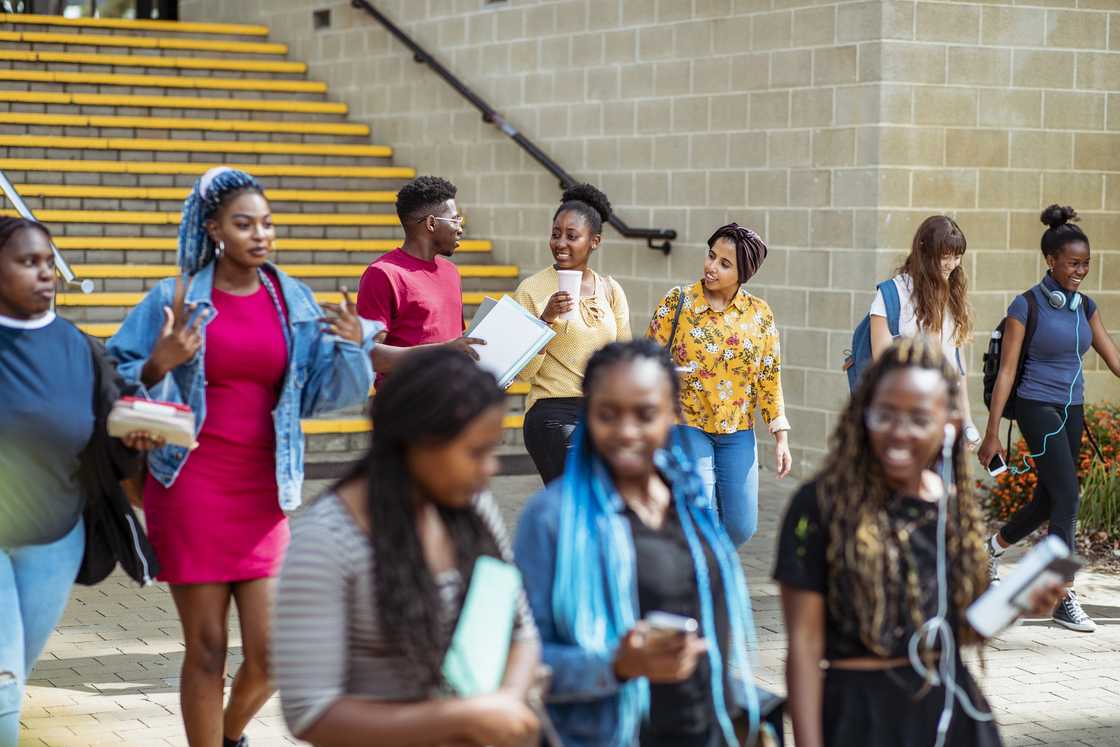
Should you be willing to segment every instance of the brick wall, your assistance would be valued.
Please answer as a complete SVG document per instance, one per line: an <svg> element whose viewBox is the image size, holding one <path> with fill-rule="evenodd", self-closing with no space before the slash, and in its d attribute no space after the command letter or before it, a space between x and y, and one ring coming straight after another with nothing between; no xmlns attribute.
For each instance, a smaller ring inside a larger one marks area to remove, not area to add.
<svg viewBox="0 0 1120 747"><path fill-rule="evenodd" d="M975 371L987 336L1013 295L1041 275L1039 209L1053 200L1075 205L1094 244L1094 268L1088 284L1107 321L1120 324L1120 245L1120 0L1040 0L1036 3L751 0L378 0L377 5L567 169L603 188L630 226L673 227L681 234L669 258L608 232L596 265L624 283L639 331L665 289L698 276L704 240L713 228L730 220L755 227L768 240L772 253L750 289L771 301L783 330L786 396L794 426L795 461L804 469L819 456L847 390L839 365L853 325L866 311L874 284L898 263L918 222L932 212L950 212L970 239L965 265L972 280L979 341L969 355ZM451 178L459 185L471 235L495 239L497 256L529 273L549 262L547 236L559 191L555 181L464 102L361 11L328 0L182 0L183 18L262 22L351 108L354 117L373 125L374 140L395 146L399 163ZM1089 358L1090 398L1116 397L1120 388L1094 357ZM332 28L313 31L312 10L331 9Z"/></svg>

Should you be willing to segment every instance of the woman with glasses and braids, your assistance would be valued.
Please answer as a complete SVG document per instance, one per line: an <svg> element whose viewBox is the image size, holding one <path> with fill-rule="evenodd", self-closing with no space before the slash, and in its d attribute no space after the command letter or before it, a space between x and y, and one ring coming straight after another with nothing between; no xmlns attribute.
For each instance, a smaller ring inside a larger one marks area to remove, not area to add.
<svg viewBox="0 0 1120 747"><path fill-rule="evenodd" d="M467 355L443 347L410 353L378 389L372 403L373 431L369 456L330 492L315 500L294 522L292 543L281 575L275 614L274 667L284 715L292 734L315 745L347 746L462 745L510 747L527 743L537 730L537 721L524 700L539 660L539 640L523 594L519 592L502 688L491 694L459 699L450 693L441 671L477 560L486 555L509 561L508 542L498 509L486 488L498 467L495 451L501 441L505 396L491 375L478 368Z"/></svg>
<svg viewBox="0 0 1120 747"><path fill-rule="evenodd" d="M168 583L183 625L185 644L180 697L188 741L192 747L247 745L243 729L272 693L268 668L268 618L274 583L290 535L285 512L300 506L304 447L300 418L362 404L374 379L369 355L380 325L360 322L344 289L341 305L329 305L326 317L309 288L268 262L276 233L262 185L247 173L219 166L201 177L184 203L179 233L178 263L184 277L161 280L129 314L108 347L125 379L141 382L155 398L189 405L196 417L197 448L190 451L170 444L150 453L143 497L150 538L162 567L158 579ZM230 601L237 604L244 657L222 715Z"/></svg>
<svg viewBox="0 0 1120 747"><path fill-rule="evenodd" d="M760 722L760 695L751 682L748 653L753 647L753 625L743 574L734 547L703 499L703 486L680 445L676 427L679 405L679 379L664 348L647 339L609 345L590 357L583 380L583 422L575 432L564 475L528 501L515 537L515 553L543 644L543 659L553 672L548 712L566 747L708 747L745 744L771 744L756 738L767 729ZM695 632L668 633L643 621L653 613L667 613L696 621Z"/></svg>
<svg viewBox="0 0 1120 747"><path fill-rule="evenodd" d="M571 437L582 410L581 392L584 368L592 353L608 343L631 339L628 301L621 286L610 277L603 277L589 267L590 259L601 243L602 224L610 218L611 210L607 196L589 184L578 184L564 191L561 203L554 215L549 246L555 263L523 281L514 293L515 300L551 327L557 334L549 343L521 372L520 379L530 384L524 426L525 445L544 483L548 484L562 474ZM579 298L559 289L559 271L579 271L582 275ZM563 318L566 313L574 311L574 318Z"/></svg>
<svg viewBox="0 0 1120 747"><path fill-rule="evenodd" d="M943 744L955 747L988 747L1002 744L989 708L960 658L959 648L981 643L963 616L966 609L988 587L985 525L967 468L965 438L958 434L962 418L955 405L961 378L940 343L921 336L903 339L885 349L863 375L832 436L831 449L817 477L794 494L781 527L774 579L779 583L788 638L786 672L790 710L797 747L876 747ZM910 648L924 624L939 614L939 589L946 583L947 623L956 644L949 646L943 635L932 649L921 642L913 655ZM918 673L911 655L930 673L936 672L938 652L955 664L955 689L947 729L937 742L946 702L945 682ZM945 576L938 576L939 503L946 488L954 495L948 502ZM953 485L946 486L932 468L951 437ZM1036 611L1049 610L1062 593L1055 583L1031 600Z"/></svg>
<svg viewBox="0 0 1120 747"><path fill-rule="evenodd" d="M683 437L702 473L710 507L717 509L736 547L748 541L757 529L758 469L754 414L757 408L774 439L777 477L788 475L792 465L781 381L781 362L778 327L768 303L747 291L745 284L758 272L767 254L767 245L754 230L731 223L716 230L709 239L702 279L689 286L674 288L661 300L650 323L648 336L667 347L682 376Z"/></svg>

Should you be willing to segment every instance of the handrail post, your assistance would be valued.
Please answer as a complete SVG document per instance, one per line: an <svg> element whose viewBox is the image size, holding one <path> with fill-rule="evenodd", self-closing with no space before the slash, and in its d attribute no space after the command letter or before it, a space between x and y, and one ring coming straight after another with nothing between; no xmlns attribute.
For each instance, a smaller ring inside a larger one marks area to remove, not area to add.
<svg viewBox="0 0 1120 747"><path fill-rule="evenodd" d="M53 255L56 269L63 279L67 286L77 287L85 294L93 293L94 287L93 280L78 280L69 264L55 245L52 239L50 245ZM38 222L34 215L5 174L0 169L0 190L4 193L20 215L25 219Z"/></svg>
<svg viewBox="0 0 1120 747"><path fill-rule="evenodd" d="M560 181L561 189L566 189L578 182L533 142L520 132L484 100L367 0L351 0L351 7L364 10L384 27L393 36L410 50L416 63L427 65L480 112L484 121L497 127ZM624 238L646 238L648 247L669 254L671 250L671 242L678 237L675 229L637 228L631 227L616 215L612 214L608 221Z"/></svg>

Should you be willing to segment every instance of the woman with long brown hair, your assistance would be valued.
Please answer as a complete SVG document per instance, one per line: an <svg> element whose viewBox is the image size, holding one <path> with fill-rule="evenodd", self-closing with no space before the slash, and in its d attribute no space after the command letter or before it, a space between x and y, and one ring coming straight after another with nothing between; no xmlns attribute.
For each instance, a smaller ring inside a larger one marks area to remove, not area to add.
<svg viewBox="0 0 1120 747"><path fill-rule="evenodd" d="M964 422L964 435L969 449L975 449L980 443L980 433L972 421L967 392L966 372L961 347L972 339L973 318L968 299L968 278L962 263L967 246L966 237L956 222L948 216L936 215L925 219L915 232L910 252L893 279L899 302L898 337L912 337L923 334L940 341L946 357L962 377L960 406ZM881 289L876 295L870 310L871 345L873 358L878 358L893 340L888 321L888 308Z"/></svg>
<svg viewBox="0 0 1120 747"><path fill-rule="evenodd" d="M985 525L969 474L956 403L961 379L938 343L922 336L892 344L864 374L832 435L831 449L819 474L794 495L782 525L774 577L779 582L789 645L786 669L790 710L797 747L948 744L957 747L1000 746L999 734L981 693L960 659L959 647L980 644L981 638L967 623L963 612L988 587ZM1049 610L1063 592L1057 583L1032 598L1034 612ZM949 450L942 462L953 477L950 486L930 468Z"/></svg>

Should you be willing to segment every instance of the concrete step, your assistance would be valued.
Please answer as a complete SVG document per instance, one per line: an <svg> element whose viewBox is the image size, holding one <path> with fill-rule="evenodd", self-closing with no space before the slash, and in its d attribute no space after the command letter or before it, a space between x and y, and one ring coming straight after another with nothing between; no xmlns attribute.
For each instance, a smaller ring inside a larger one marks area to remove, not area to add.
<svg viewBox="0 0 1120 747"><path fill-rule="evenodd" d="M45 135L58 134L89 137L110 137L159 136L148 131L190 131L179 135L186 138L202 136L188 133L218 133L231 139L246 135L256 136L247 139L274 138L278 136L304 136L329 137L337 141L358 143L355 138L368 138L370 130L368 125L361 123L248 119L109 115L67 114L36 112L9 112L0 112L0 130L8 134L34 134ZM318 140L298 138L292 142L318 142ZM54 132L58 128L63 128L63 133Z"/></svg>
<svg viewBox="0 0 1120 747"><path fill-rule="evenodd" d="M141 109L150 116L180 116L205 117L217 111L233 111L299 114L344 115L349 111L345 103L322 100L321 96L313 96L311 100L291 98L262 98L246 93L235 97L217 95L214 91L193 93L189 91L165 92L161 90L134 93L117 91L109 93L96 90L78 91L61 90L57 85L36 85L33 91L27 84L11 84L0 92L0 104L12 107L19 105L57 105L99 107L109 107L104 113L112 113L124 108Z"/></svg>
<svg viewBox="0 0 1120 747"><path fill-rule="evenodd" d="M50 158L0 157L0 168L14 182L66 183L71 174L83 174L82 179L74 182L123 186L170 186L174 184L193 185L195 179L211 168L224 165L249 172L269 185L297 188L357 189L368 186L366 179L386 179L402 182L416 177L416 170L410 167L383 165L362 166L329 164L251 163L240 158L224 160L215 156L201 157L194 161L153 160L110 160L94 158L79 158L79 151L59 151ZM177 177L186 177L178 182L173 180Z"/></svg>
<svg viewBox="0 0 1120 747"><path fill-rule="evenodd" d="M327 84L321 81L266 78L222 77L214 76L65 71L61 69L47 68L40 63L28 68L13 67L16 63L8 62L6 68L0 68L0 83L22 83L35 84L35 90L42 90L49 85L60 86L64 92L68 86L106 86L139 89L182 89L198 91L255 92L262 95L266 93L278 93L297 97L301 94L326 94ZM6 88L18 89L17 86L5 85Z"/></svg>
<svg viewBox="0 0 1120 747"><path fill-rule="evenodd" d="M44 68L72 72L127 72L150 73L163 70L174 72L191 71L191 74L235 77L249 74L280 79L301 79L307 74L307 65L302 62L272 59L232 59L220 57L162 55L154 50L138 50L134 53L101 53L86 51L54 51L11 47L0 44L0 64L9 63L13 68L34 69Z"/></svg>
<svg viewBox="0 0 1120 747"><path fill-rule="evenodd" d="M0 140L0 158L41 158L56 150L86 151L111 160L115 157L121 160L154 160L157 153L171 160L187 160L192 156L204 154L227 153L256 157L263 162L306 165L353 162L355 158L375 161L371 165L392 157L392 148L388 146L323 143L294 143L262 141L200 140L121 137L83 137L24 135L4 135Z"/></svg>
<svg viewBox="0 0 1120 747"><path fill-rule="evenodd" d="M49 15L14 13L0 13L0 25L9 25L21 29L33 29L41 27L51 29L60 28L81 32L92 30L102 31L107 30L128 32L136 34L159 33L189 34L210 37L217 35L226 36L264 37L270 32L267 26L254 24L239 24L112 18L99 18L87 17L71 18L59 15Z"/></svg>

